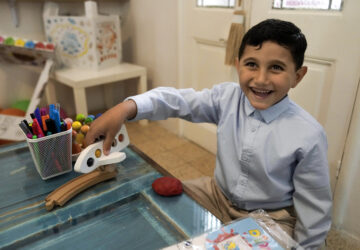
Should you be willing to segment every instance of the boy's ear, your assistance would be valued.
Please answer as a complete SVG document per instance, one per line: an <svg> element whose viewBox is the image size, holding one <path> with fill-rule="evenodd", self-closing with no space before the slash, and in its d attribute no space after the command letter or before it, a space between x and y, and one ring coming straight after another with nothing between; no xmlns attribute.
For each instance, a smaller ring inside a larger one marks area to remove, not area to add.
<svg viewBox="0 0 360 250"><path fill-rule="evenodd" d="M294 86L291 87L293 88L297 86L297 85L303 78L306 74L307 72L307 68L308 70L307 66L302 66L301 68L296 71L296 78Z"/></svg>

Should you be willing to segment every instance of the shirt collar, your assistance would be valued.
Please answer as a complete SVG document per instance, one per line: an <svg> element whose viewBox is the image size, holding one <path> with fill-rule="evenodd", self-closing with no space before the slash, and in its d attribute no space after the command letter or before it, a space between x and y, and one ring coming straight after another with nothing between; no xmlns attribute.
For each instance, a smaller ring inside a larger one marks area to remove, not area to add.
<svg viewBox="0 0 360 250"><path fill-rule="evenodd" d="M255 109L250 103L247 97L244 95L245 97L245 112L247 116L250 116L254 113Z"/></svg>
<svg viewBox="0 0 360 250"><path fill-rule="evenodd" d="M272 106L265 110L256 110L250 103L246 96L245 97L245 112L247 116L251 116L255 111L257 111L266 123L270 123L282 113L289 108L289 105L290 101L288 96L286 95L281 101Z"/></svg>

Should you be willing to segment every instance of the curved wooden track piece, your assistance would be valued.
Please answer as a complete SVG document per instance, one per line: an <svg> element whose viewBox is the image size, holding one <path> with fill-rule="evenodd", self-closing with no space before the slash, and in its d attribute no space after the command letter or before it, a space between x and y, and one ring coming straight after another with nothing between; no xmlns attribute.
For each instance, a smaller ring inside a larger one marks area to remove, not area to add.
<svg viewBox="0 0 360 250"><path fill-rule="evenodd" d="M117 169L115 165L111 164L113 165L102 166L91 172L80 176L75 178L56 189L48 195L45 199L45 206L48 211L52 210L55 205L62 206L69 200L81 192L92 186L109 179L116 177L117 173Z"/></svg>

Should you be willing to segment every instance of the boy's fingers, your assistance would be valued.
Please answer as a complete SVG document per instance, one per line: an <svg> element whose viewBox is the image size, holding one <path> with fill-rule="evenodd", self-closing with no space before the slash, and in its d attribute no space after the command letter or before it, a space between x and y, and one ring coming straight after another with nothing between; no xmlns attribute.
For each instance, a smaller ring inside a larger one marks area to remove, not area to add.
<svg viewBox="0 0 360 250"><path fill-rule="evenodd" d="M96 141L96 140L99 136L100 132L99 132L95 130L91 130L91 127L90 129L87 133L84 140L85 147L89 146L90 145Z"/></svg>
<svg viewBox="0 0 360 250"><path fill-rule="evenodd" d="M108 155L110 153L110 149L115 136L115 134L109 132L108 134L107 132L103 145L103 150L105 155Z"/></svg>
<svg viewBox="0 0 360 250"><path fill-rule="evenodd" d="M88 133L89 134L86 134L84 141L84 146L86 147L94 142L94 140L92 136Z"/></svg>
<svg viewBox="0 0 360 250"><path fill-rule="evenodd" d="M92 144L95 140L94 134L93 132L89 130L86 135L84 141L84 146L86 147Z"/></svg>

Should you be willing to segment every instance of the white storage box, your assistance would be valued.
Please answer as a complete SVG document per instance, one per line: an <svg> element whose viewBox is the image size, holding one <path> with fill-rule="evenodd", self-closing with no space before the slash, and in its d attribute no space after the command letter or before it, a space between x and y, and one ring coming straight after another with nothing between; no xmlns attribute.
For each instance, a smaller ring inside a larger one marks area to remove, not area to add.
<svg viewBox="0 0 360 250"><path fill-rule="evenodd" d="M98 14L97 6L96 2L90 1L85 1L85 16L58 16L59 9L57 4L50 2L45 2L43 15L45 32L48 41L55 44L56 50L56 56L57 62L64 66L72 68L100 69L115 65L120 63L122 58L122 51L120 25L120 21L119 16L113 15L106 16Z"/></svg>

